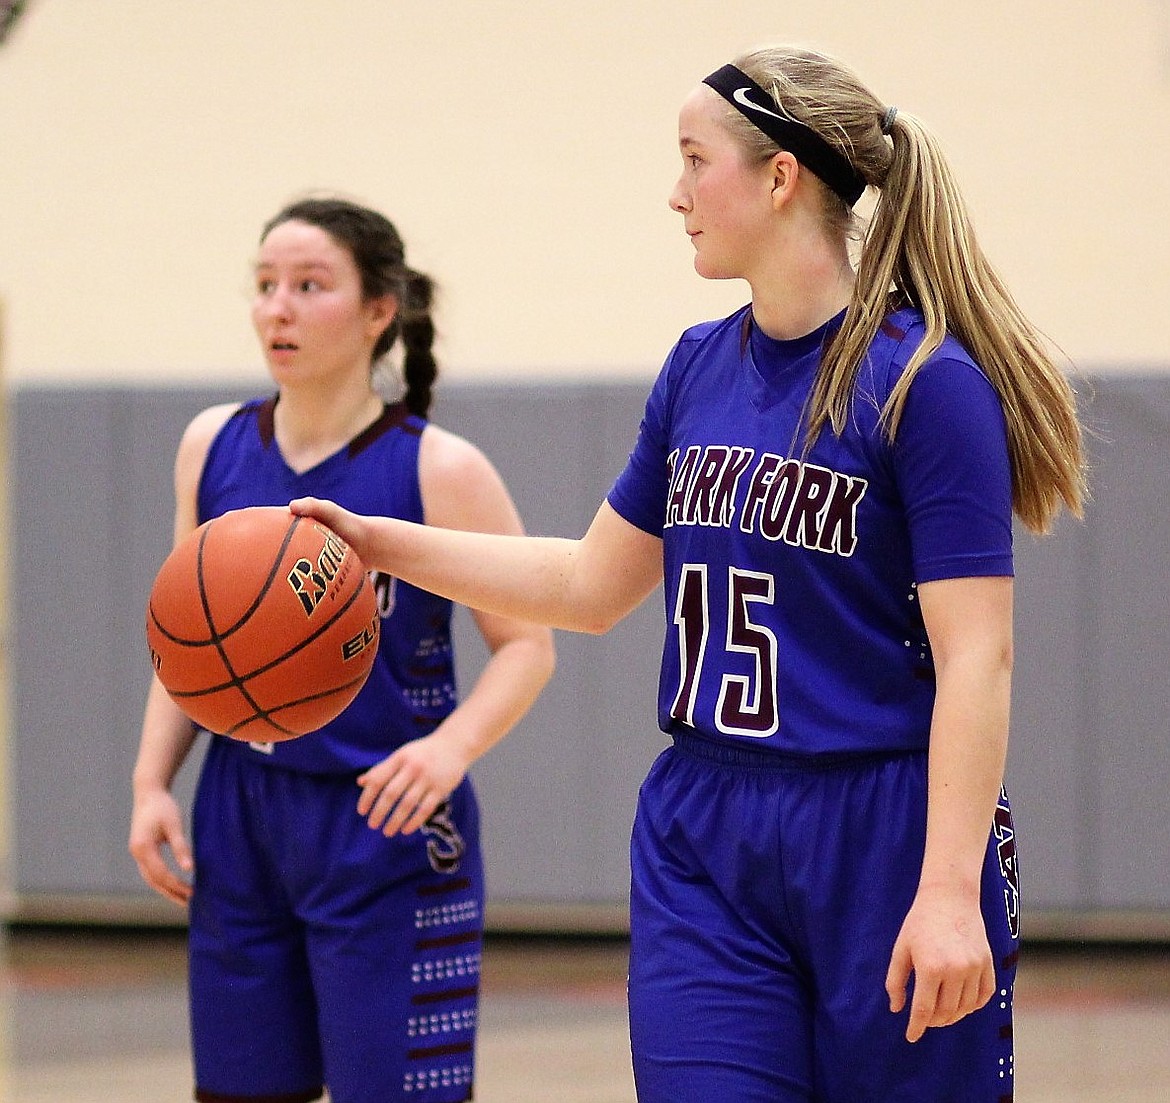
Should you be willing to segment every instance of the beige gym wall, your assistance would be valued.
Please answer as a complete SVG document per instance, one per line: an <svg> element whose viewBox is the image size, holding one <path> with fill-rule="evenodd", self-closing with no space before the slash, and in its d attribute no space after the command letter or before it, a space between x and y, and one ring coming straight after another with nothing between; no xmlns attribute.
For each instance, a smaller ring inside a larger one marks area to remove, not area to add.
<svg viewBox="0 0 1170 1103"><path fill-rule="evenodd" d="M929 0L594 0L562 4L531 0L331 0L29 0L28 11L0 52L0 298L7 302L7 378L12 384L234 379L260 374L247 319L249 260L260 224L286 200L308 188L337 189L382 208L400 224L415 262L442 282L441 351L449 377L650 375L685 324L725 312L745 298L744 284L705 284L692 271L690 246L665 200L678 169L674 133L678 103L697 80L745 46L778 39L815 43L848 59L879 95L933 124L956 164L986 248L1033 317L1085 370L1170 370L1170 275L1164 205L1170 166L1170 2L1163 0L991 0L959 5Z"/></svg>

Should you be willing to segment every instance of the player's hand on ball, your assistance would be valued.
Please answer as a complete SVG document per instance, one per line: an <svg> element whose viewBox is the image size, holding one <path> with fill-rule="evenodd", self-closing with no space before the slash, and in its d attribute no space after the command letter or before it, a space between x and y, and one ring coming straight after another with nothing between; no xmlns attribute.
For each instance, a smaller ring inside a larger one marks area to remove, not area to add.
<svg viewBox="0 0 1170 1103"><path fill-rule="evenodd" d="M367 555L369 540L369 530L368 519L350 511L329 500L310 497L296 499L289 503L289 509L294 514L315 519L341 537L353 550L359 559L369 567L374 566Z"/></svg>
<svg viewBox="0 0 1170 1103"><path fill-rule="evenodd" d="M469 762L452 745L451 741L440 731L406 744L357 779L362 789L357 808L358 813L367 818L370 829L381 830L386 836L411 833L421 828L464 778Z"/></svg>
<svg viewBox="0 0 1170 1103"><path fill-rule="evenodd" d="M969 903L957 894L943 891L929 892L920 889L895 943L886 980L891 1012L897 1014L905 1007L907 986L912 972L914 981L906 1040L917 1042L928 1028L949 1026L987 1003L995 989L994 967L978 900Z"/></svg>
<svg viewBox="0 0 1170 1103"><path fill-rule="evenodd" d="M189 844L183 831L180 811L177 803L169 792L161 789L139 797L135 801L131 822L129 849L145 882L165 897L184 907L189 901L192 893L191 884L177 875L165 861L163 848L168 846L181 872L189 875L193 870L193 860Z"/></svg>

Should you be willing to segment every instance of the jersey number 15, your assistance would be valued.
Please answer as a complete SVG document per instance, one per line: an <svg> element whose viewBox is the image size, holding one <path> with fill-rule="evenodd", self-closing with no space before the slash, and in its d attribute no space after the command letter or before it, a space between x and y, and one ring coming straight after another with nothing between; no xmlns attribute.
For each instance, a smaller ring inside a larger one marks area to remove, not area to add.
<svg viewBox="0 0 1170 1103"><path fill-rule="evenodd" d="M728 608L724 652L744 654L754 657L754 675L722 673L714 720L717 731L732 735L765 738L778 730L777 685L777 638L769 628L752 620L752 605L774 603L775 581L771 574L728 568ZM676 627L679 653L680 684L671 709L672 717L694 728L694 711L711 629L708 596L708 568L706 564L685 564L681 570L673 620Z"/></svg>

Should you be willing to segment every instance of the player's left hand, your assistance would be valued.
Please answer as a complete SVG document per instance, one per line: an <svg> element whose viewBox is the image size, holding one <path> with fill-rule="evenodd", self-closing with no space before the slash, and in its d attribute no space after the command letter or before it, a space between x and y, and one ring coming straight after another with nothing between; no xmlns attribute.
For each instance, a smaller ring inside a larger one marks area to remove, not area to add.
<svg viewBox="0 0 1170 1103"><path fill-rule="evenodd" d="M371 829L381 830L384 835L409 834L421 828L440 805L463 780L469 764L440 730L406 744L357 778L361 791L357 807L358 813L366 818Z"/></svg>
<svg viewBox="0 0 1170 1103"><path fill-rule="evenodd" d="M895 942L886 980L891 1012L897 1014L905 1008L907 987L911 973L915 976L906 1039L916 1043L928 1028L948 1026L985 1005L995 991L994 967L979 904L947 889L920 889Z"/></svg>

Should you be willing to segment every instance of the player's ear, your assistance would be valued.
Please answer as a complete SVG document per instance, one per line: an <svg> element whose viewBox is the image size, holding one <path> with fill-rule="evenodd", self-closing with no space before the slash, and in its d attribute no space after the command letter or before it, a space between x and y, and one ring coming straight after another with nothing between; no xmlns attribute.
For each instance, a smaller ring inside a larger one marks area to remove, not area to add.
<svg viewBox="0 0 1170 1103"><path fill-rule="evenodd" d="M769 164L773 208L779 210L788 200L794 191L800 170L799 165L794 155L787 151L782 150L773 155Z"/></svg>
<svg viewBox="0 0 1170 1103"><path fill-rule="evenodd" d="M369 334L376 341L383 331L391 324L398 312L398 299L393 295L388 294L367 300L366 307Z"/></svg>

